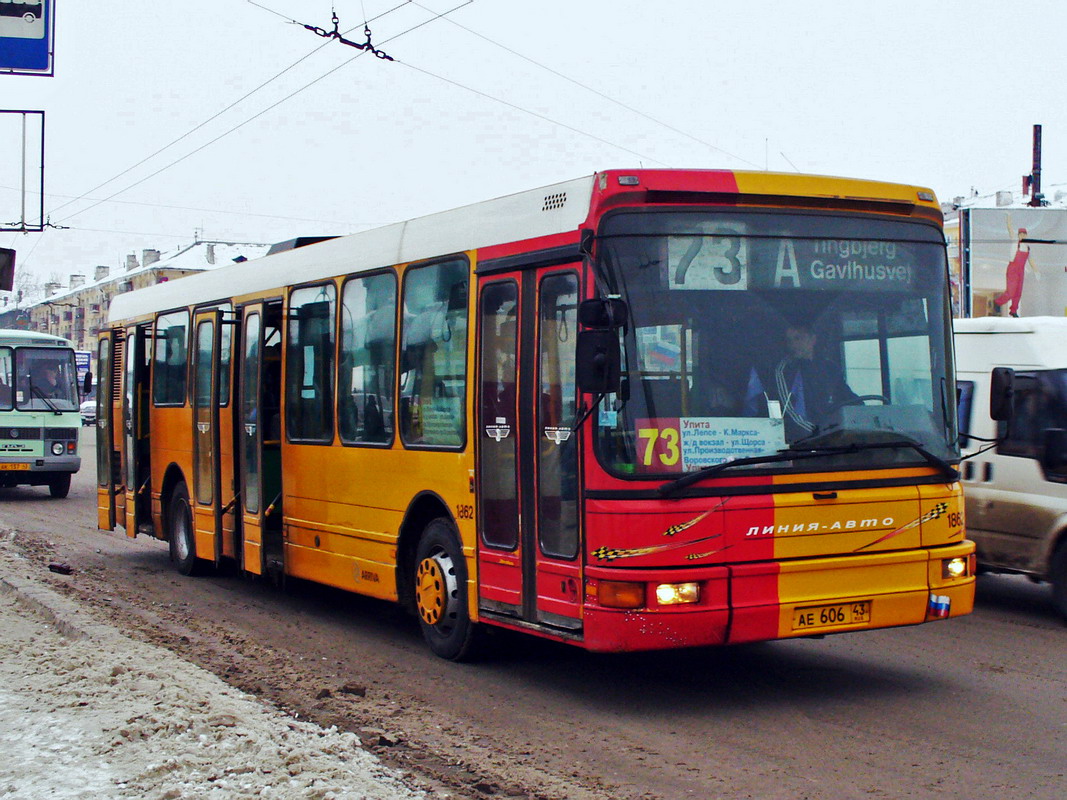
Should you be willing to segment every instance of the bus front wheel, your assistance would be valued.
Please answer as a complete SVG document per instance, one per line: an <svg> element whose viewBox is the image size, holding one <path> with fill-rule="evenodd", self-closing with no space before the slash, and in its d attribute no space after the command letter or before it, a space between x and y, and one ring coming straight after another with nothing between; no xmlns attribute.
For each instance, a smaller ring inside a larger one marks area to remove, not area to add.
<svg viewBox="0 0 1067 800"><path fill-rule="evenodd" d="M451 523L442 517L430 522L423 532L416 549L414 576L415 605L424 638L433 652L443 658L455 661L469 660L475 655L477 630L469 615L467 600L467 571L457 533Z"/></svg>
<svg viewBox="0 0 1067 800"><path fill-rule="evenodd" d="M51 498L59 499L66 498L69 492L71 483L71 473L61 473L53 475L48 484Z"/></svg>
<svg viewBox="0 0 1067 800"><path fill-rule="evenodd" d="M203 562L196 557L193 524L188 491L184 483L179 483L173 490L168 507L168 525L170 558L181 575L191 576L201 571Z"/></svg>

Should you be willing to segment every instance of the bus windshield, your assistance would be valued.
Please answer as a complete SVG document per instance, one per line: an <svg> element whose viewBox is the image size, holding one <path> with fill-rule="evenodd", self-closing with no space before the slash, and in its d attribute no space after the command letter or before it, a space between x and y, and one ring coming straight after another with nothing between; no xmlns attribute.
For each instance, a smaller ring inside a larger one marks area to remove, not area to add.
<svg viewBox="0 0 1067 800"><path fill-rule="evenodd" d="M29 348L18 346L15 350L15 406L20 411L76 411L79 407L74 354L71 349L39 347Z"/></svg>
<svg viewBox="0 0 1067 800"><path fill-rule="evenodd" d="M594 416L600 460L616 475L677 475L744 458L735 471L802 471L925 463L921 450L946 461L959 459L951 370L944 240L936 227L922 223L838 214L644 210L618 212L604 220L598 238L597 268L605 290L627 300L630 316L622 334L623 374L620 392L605 397ZM804 450L806 458L791 460L788 453ZM758 459L785 452L783 459Z"/></svg>

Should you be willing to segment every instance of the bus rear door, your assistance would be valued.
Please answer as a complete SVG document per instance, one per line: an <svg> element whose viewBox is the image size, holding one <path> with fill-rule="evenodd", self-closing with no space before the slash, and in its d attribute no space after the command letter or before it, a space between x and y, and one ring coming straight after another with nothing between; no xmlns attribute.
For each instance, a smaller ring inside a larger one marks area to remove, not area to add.
<svg viewBox="0 0 1067 800"><path fill-rule="evenodd" d="M150 416L148 412L150 364L151 353L149 343L152 329L150 324L127 328L125 340L125 355L122 409L125 462L125 480L124 525L127 537L137 536L139 526L143 526L146 532L152 533L151 506L151 485L149 422Z"/></svg>
<svg viewBox="0 0 1067 800"><path fill-rule="evenodd" d="M98 527L104 530L114 530L116 523L116 506L115 495L118 490L115 466L118 459L113 440L115 427L113 414L112 397L116 384L121 382L121 351L116 353L115 340L121 337L115 332L109 332L101 335L98 343L97 384L97 416L96 423Z"/></svg>

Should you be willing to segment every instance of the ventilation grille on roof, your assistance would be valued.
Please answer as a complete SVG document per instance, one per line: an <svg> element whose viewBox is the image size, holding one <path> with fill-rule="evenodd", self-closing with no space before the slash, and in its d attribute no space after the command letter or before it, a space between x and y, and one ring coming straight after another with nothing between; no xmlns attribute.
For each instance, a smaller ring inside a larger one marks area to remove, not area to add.
<svg viewBox="0 0 1067 800"><path fill-rule="evenodd" d="M545 211L556 210L561 208L565 205L567 198L566 191L545 196L542 210Z"/></svg>

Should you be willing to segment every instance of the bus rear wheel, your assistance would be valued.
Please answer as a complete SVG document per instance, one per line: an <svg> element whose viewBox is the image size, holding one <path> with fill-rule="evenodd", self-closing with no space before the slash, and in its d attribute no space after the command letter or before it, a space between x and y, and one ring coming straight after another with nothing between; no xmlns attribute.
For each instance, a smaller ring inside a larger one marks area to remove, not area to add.
<svg viewBox="0 0 1067 800"><path fill-rule="evenodd" d="M197 574L202 570L204 562L195 556L195 542L191 508L188 490L184 483L179 483L173 490L167 509L167 525L169 541L170 557L180 574L188 576Z"/></svg>
<svg viewBox="0 0 1067 800"><path fill-rule="evenodd" d="M48 484L51 498L61 499L66 498L69 492L71 483L71 473L60 473L52 476Z"/></svg>
<svg viewBox="0 0 1067 800"><path fill-rule="evenodd" d="M423 635L431 650L440 657L454 661L469 660L476 655L478 632L469 614L467 600L467 572L457 532L448 520L440 517L430 522L424 530L417 546L414 564L414 581L415 605Z"/></svg>

